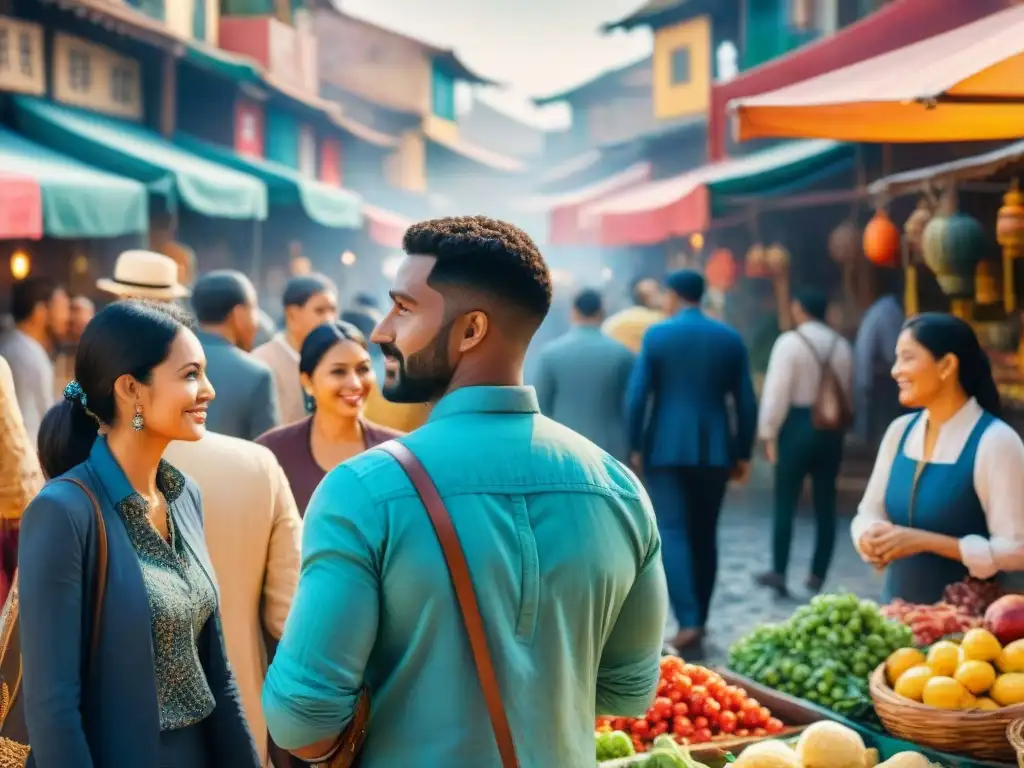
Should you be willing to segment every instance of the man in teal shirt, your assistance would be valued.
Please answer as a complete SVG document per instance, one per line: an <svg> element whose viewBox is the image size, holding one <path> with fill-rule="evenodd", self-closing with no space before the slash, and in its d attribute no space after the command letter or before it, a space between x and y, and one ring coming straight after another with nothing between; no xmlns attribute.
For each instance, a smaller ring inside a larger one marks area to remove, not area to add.
<svg viewBox="0 0 1024 768"><path fill-rule="evenodd" d="M392 286L392 307L373 335L387 359L383 395L396 402L436 402L429 423L401 440L424 464L450 512L468 563L522 768L593 766L595 714L641 715L655 695L666 610L666 591L655 516L642 486L627 468L578 434L540 415L534 389L522 386L522 363L529 341L550 307L551 287L547 266L530 237L511 225L479 216L427 221L409 228L404 239L405 259ZM352 716L361 687L368 687L373 702L361 768L420 766L498 766L500 759L449 574L427 514L399 465L383 451L369 450L333 470L316 490L305 515L301 579L284 635L266 681L263 702L268 726L277 744L310 761L329 753Z"/></svg>

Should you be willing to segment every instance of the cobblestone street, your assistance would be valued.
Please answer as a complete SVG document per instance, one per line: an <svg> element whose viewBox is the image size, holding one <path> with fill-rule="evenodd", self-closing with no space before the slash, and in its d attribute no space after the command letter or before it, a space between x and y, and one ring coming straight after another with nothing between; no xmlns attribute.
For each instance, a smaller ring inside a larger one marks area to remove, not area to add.
<svg viewBox="0 0 1024 768"><path fill-rule="evenodd" d="M814 528L808 497L804 499L796 522L789 577L793 598L779 600L771 591L754 585L754 576L770 566L771 510L771 480L759 471L750 487L730 490L723 509L719 535L720 565L707 639L705 661L713 664L724 663L729 645L757 624L782 620L788 617L804 599L801 590L812 552ZM861 596L877 599L881 588L881 579L859 559L849 537L849 523L861 495L855 489L840 495L840 510L835 555L826 585L825 591L850 590Z"/></svg>

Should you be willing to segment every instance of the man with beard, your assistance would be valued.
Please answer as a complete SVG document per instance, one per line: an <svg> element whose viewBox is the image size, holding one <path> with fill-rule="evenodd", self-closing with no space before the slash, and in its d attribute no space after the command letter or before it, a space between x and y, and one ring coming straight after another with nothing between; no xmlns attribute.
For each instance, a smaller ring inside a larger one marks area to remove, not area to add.
<svg viewBox="0 0 1024 768"><path fill-rule="evenodd" d="M423 463L449 513L467 560L503 702L522 768L592 764L594 714L642 715L656 691L667 596L652 505L629 469L581 436L541 415L534 390L521 384L525 349L551 305L551 283L547 266L530 237L510 224L475 216L428 221L412 226L403 237L406 254L391 289L392 307L373 334L386 357L385 396L394 401L435 403L427 425L399 440ZM496 766L502 763L449 574L426 510L398 462L376 447L340 465L326 477L312 498L305 520L303 567L293 609L263 692L264 708L274 740L303 759L314 760L332 752L354 714L361 689L368 685L374 713L360 757L363 768L414 765Z"/></svg>
<svg viewBox="0 0 1024 768"><path fill-rule="evenodd" d="M69 305L67 293L52 279L41 276L28 278L14 283L11 296L11 312L16 327L0 337L0 353L9 363L14 379L16 398L22 414L31 445L35 446L41 421L46 412L56 401L54 390L55 372L52 360L56 352L56 346L67 332Z"/></svg>

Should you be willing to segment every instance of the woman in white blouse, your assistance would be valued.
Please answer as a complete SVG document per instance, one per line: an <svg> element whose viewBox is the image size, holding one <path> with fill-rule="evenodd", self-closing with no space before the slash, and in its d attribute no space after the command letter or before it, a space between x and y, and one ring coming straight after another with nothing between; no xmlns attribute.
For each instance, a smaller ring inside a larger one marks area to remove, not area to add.
<svg viewBox="0 0 1024 768"><path fill-rule="evenodd" d="M866 492L852 524L852 537L864 560L885 571L884 600L899 598L919 604L939 601L946 586L969 575L986 580L1003 571L1024 570L1024 444L1016 432L1000 419L1000 401L987 356L970 326L949 314L927 313L908 320L899 336L893 372L902 406L921 410L894 420L884 436Z"/></svg>

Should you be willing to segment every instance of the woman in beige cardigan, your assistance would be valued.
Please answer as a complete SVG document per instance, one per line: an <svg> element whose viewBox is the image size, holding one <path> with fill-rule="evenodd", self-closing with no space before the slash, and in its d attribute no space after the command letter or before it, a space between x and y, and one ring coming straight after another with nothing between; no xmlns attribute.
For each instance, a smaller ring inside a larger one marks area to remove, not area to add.
<svg viewBox="0 0 1024 768"><path fill-rule="evenodd" d="M0 604L5 600L16 568L18 533L21 517L27 505L43 486L43 477L35 446L31 445L16 398L12 373L6 360L0 356L0 570Z"/></svg>

